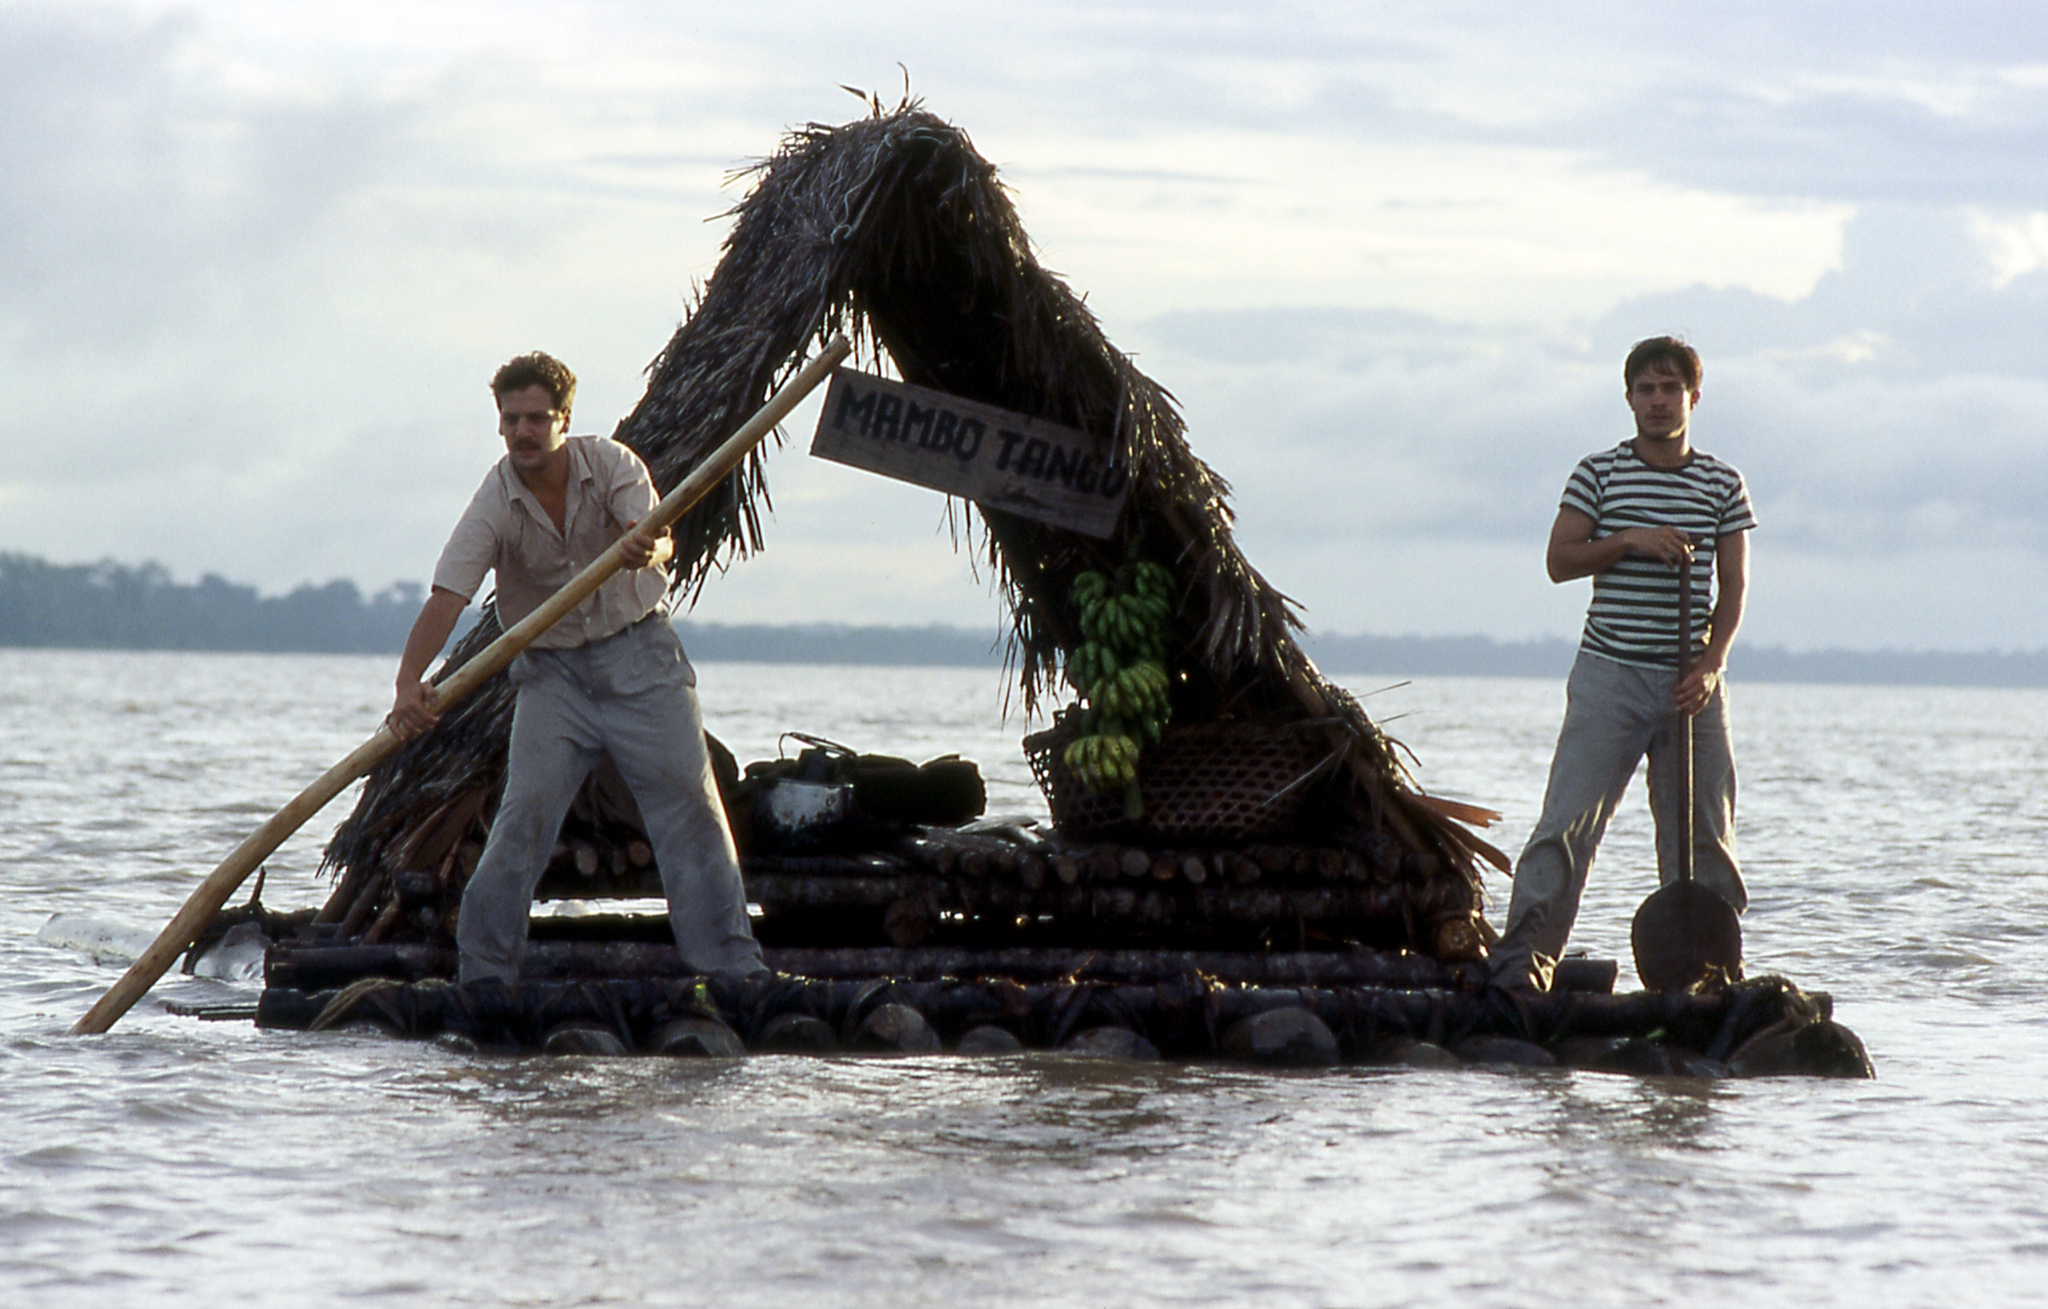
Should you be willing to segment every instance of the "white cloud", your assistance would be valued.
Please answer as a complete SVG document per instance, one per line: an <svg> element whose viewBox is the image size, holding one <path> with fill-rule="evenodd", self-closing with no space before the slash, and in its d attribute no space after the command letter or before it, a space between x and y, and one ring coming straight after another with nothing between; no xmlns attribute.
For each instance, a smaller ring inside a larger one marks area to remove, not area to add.
<svg viewBox="0 0 2048 1309"><path fill-rule="evenodd" d="M0 471L0 549L163 562L277 588L348 575L367 588L423 574L493 450L483 380L507 353L545 346L583 373L578 427L608 431L717 253L728 168L771 151L786 125L859 112L842 81L895 96L903 74L1003 169L1048 263L1071 277L1118 342L1184 400L1196 448L1238 484L1243 537L1257 564L1337 630L1569 634L1583 597L1541 581L1539 542L1569 463L1620 434L1618 358L1635 336L1677 328L1708 352L1702 440L1750 473L1763 513L1755 636L1798 643L2048 643L2048 619L2008 612L2048 569L2038 434L2048 422L2048 222L2033 177L2047 135L2046 12L1872 1L1855 22L1746 0L1683 14L1684 42L1625 4L1115 4L704 5L210 2L0 7L0 356L27 388ZM707 590L705 617L987 622L993 603L938 531L938 500L781 453L769 553Z"/></svg>
<svg viewBox="0 0 2048 1309"><path fill-rule="evenodd" d="M1294 303L1394 307L1495 324L1593 315L1628 294L1708 283L1790 299L1805 295L1838 260L1847 205L1766 203L1671 185L1642 174L1598 168L1563 151L1452 143L1396 144L1267 133L1210 131L1115 138L1023 140L1008 174L1025 195L1021 206L1049 263L1088 288L1105 313L1144 314L1170 308L1236 308Z"/></svg>
<svg viewBox="0 0 2048 1309"><path fill-rule="evenodd" d="M1993 273L1994 285L2002 287L2019 277L2048 268L2048 212L2037 211L2017 218L1998 219L1980 212L1971 214L1971 225Z"/></svg>

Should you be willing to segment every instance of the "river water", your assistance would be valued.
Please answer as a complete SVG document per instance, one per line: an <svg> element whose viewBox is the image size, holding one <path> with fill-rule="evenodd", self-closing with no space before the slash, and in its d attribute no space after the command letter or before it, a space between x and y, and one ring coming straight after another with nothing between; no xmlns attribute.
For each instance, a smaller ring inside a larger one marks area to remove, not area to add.
<svg viewBox="0 0 2048 1309"><path fill-rule="evenodd" d="M1311 1074L1099 1062L1042 1054L991 1060L758 1057L734 1063L479 1057L363 1035L273 1033L170 1016L159 1001L248 1002L250 981L174 975L104 1038L65 1032L217 862L272 811L371 732L389 698L386 658L0 651L0 1304L12 1306L737 1304L953 1305L1987 1305L2037 1303L2048 1277L2048 1036L2040 1003L2048 964L2048 692L1737 686L1749 965L1828 992L1878 1064L1876 1082L1642 1080L1579 1072L1347 1068ZM708 723L745 760L769 756L789 728L918 758L958 750L982 762L996 812L1043 813L989 670L707 665L700 670ZM1534 680L1345 678L1414 754L1427 787L1504 810L1498 843L1514 848L1533 820L1562 702L1561 686ZM1574 943L1626 962L1628 917L1652 883L1640 789L1611 834ZM278 909L319 902L318 853L349 795L270 860L265 902Z"/></svg>

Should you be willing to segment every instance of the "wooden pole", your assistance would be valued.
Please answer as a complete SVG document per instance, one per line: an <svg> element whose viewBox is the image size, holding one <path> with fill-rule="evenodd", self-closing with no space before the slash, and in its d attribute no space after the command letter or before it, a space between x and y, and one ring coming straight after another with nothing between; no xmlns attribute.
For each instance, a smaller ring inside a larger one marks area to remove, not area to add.
<svg viewBox="0 0 2048 1309"><path fill-rule="evenodd" d="M104 1033L137 1002L203 931L247 876L291 835L352 782L368 773L401 743L387 724L265 822L205 879L147 949L71 1029L74 1035ZM647 515L640 526L654 533L665 530L729 475L743 460L852 350L844 336L837 337ZM506 666L536 638L581 603L622 566L623 537L546 602L434 687L433 709L444 712Z"/></svg>

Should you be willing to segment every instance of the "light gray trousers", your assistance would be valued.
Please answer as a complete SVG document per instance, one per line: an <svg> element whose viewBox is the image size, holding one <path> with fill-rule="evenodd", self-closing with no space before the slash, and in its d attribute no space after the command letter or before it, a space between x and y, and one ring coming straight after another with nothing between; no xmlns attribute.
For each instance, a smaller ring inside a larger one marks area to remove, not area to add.
<svg viewBox="0 0 2048 1309"><path fill-rule="evenodd" d="M1507 930L1491 953L1493 980L1503 985L1548 989L1552 970L1569 937L1594 857L1610 820L1646 752L1649 758L1648 788L1655 829L1660 884L1676 879L1683 832L1683 717L1671 705L1676 672L1625 664L1581 651L1567 686L1567 708L1552 764L1541 816L1516 865ZM1725 680L1694 719L1694 878L1742 911L1748 900L1735 856L1734 817L1736 778L1729 740Z"/></svg>
<svg viewBox="0 0 2048 1309"><path fill-rule="evenodd" d="M744 974L763 968L761 952L751 933L735 848L717 792L695 694L695 675L666 616L659 611L619 634L569 650L528 650L508 670L517 691L504 794L491 825L486 848L464 892L458 921L459 981L494 977L515 984L526 945L531 902L580 783L608 752L639 804L667 899L675 938L684 963L702 973Z"/></svg>

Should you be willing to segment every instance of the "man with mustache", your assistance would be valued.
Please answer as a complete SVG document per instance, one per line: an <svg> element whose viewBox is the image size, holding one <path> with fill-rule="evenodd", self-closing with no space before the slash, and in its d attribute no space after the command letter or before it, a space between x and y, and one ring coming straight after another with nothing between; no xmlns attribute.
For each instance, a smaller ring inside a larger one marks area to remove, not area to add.
<svg viewBox="0 0 2048 1309"><path fill-rule="evenodd" d="M559 360L536 352L505 363L491 381L507 452L486 477L441 553L432 586L401 655L390 722L401 739L411 739L437 722L424 674L487 572L495 572L498 615L506 629L520 621L623 536L625 567L533 642L507 669L518 692L503 791L483 854L463 893L458 925L458 980L517 983L533 897L574 794L605 753L616 763L640 808L666 893L675 940L686 964L700 973L744 975L766 971L748 921L735 847L717 794L694 687L697 682L665 608L672 539L634 530L659 499L646 466L630 449L606 438L568 435L576 378Z"/></svg>
<svg viewBox="0 0 2048 1309"><path fill-rule="evenodd" d="M1511 990L1546 990L1570 934L1589 870L1604 830L1646 752L1661 879L1676 878L1684 824L1681 748L1690 719L1695 751L1694 858L1695 879L1741 911L1747 902L1733 847L1735 782L1722 673L1743 614L1748 580L1748 533L1756 524L1743 478L1735 469L1689 445L1690 416L1700 397L1701 363L1693 347L1668 335L1637 342L1624 363L1625 395L1637 428L1632 439L1582 459L1567 484L1548 544L1546 566L1554 583L1593 576L1593 592L1580 649L1569 680L1567 706L1538 823L1517 864L1506 933L1491 952L1493 980ZM1677 654L1679 568L1691 569L1693 594L1712 601L1695 606L1690 662L1681 674Z"/></svg>

